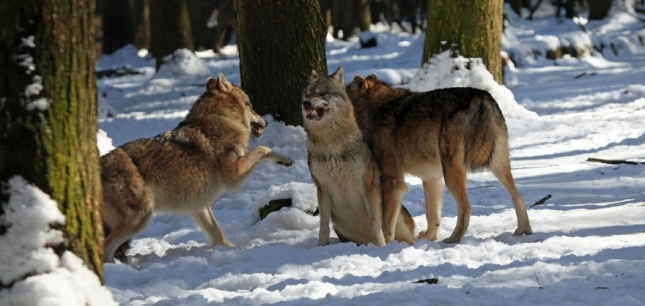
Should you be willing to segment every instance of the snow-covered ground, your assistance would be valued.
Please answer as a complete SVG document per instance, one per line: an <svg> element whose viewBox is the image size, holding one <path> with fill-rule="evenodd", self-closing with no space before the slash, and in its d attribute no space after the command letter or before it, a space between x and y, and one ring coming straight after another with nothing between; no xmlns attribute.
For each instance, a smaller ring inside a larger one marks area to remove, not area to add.
<svg viewBox="0 0 645 306"><path fill-rule="evenodd" d="M504 37L504 51L513 54L518 66L506 67L505 76L508 89L493 86L481 70L477 78L450 71L445 59L419 70L424 35L399 34L375 29L379 47L360 50L357 41L327 41L327 59L330 71L342 64L350 81L353 75L376 73L383 80L420 90L455 84L485 86L497 91L508 123L513 171L520 192L529 206L549 194L553 197L528 211L535 234L518 238L512 235L516 222L509 196L488 172L469 176L469 194L473 207L470 228L461 243L453 245L421 240L412 245L393 242L381 248L339 242L333 232L330 246L317 247L319 219L303 211L315 206L315 192L306 163L305 134L302 128L272 122L260 139L251 142L251 146L267 145L297 161L290 169L264 162L237 193L227 194L211 205L233 248L209 246L207 238L187 216L155 215L147 229L136 236L129 254L132 264L105 264L106 284L122 305L252 305L271 303L298 305L323 304L346 305L468 305L518 305L535 304L558 305L645 305L645 165L587 163L589 157L645 162L645 50L637 36L645 37L644 24L622 10L614 10L606 20L587 23L590 33L582 35L578 26L569 21L558 25L551 16L537 17L532 23L512 16ZM98 69L127 64L146 73L139 75L102 79L98 82L103 107L110 105L117 116L99 119L101 152L141 137L150 137L175 127L202 91L207 76L223 72L235 85L240 83L239 59L234 48L228 47L226 57L204 52L197 57L178 51L172 63L154 75L154 63L127 48L118 56L102 58ZM610 48L579 58L566 57L555 61L531 57L531 50L559 45L603 43L619 46L615 55ZM416 222L417 232L426 228L422 189L417 178L408 178L410 190L403 200ZM441 239L449 236L457 219L454 199L445 191ZM258 209L273 199L292 196L296 208L286 208L260 221ZM438 278L438 284L413 283L427 278Z"/></svg>

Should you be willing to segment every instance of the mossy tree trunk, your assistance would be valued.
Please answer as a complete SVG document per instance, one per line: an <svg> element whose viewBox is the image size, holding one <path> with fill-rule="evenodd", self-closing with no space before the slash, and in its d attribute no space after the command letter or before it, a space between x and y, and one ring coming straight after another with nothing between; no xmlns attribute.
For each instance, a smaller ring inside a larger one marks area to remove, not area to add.
<svg viewBox="0 0 645 306"><path fill-rule="evenodd" d="M426 63L432 56L447 50L452 50L465 57L481 58L498 83L502 83L501 39L502 33L503 9L503 0L434 0L428 2L428 18L422 63Z"/></svg>
<svg viewBox="0 0 645 306"><path fill-rule="evenodd" d="M192 36L187 5L185 0L153 0L149 2L150 13L151 35L151 43L150 50L156 59L156 69L158 70L163 62L163 57L173 53L176 49L186 48L194 51L195 49Z"/></svg>
<svg viewBox="0 0 645 306"><path fill-rule="evenodd" d="M100 174L96 141L97 126L96 115L96 97L94 25L94 1L61 0L0 1L0 90L0 186L0 215L9 198L4 186L12 176L21 176L51 196L58 204L60 210L66 217L63 245L51 246L59 256L66 250L70 250L103 280L102 255L103 235L101 217Z"/></svg>
<svg viewBox="0 0 645 306"><path fill-rule="evenodd" d="M302 91L313 69L323 75L327 74L325 47L326 29L317 0L285 1L261 0L235 0L235 9L237 16L238 50L239 48L242 86L249 96L256 110L262 114L272 114L276 119L291 125L302 125L302 119L300 103Z"/></svg>

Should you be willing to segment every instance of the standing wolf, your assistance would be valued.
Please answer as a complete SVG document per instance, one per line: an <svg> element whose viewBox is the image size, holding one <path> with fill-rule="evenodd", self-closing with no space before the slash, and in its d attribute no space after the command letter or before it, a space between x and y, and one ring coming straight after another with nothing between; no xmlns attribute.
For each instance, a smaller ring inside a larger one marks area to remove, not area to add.
<svg viewBox="0 0 645 306"><path fill-rule="evenodd" d="M340 66L330 77L320 77L313 71L308 85L304 91L302 106L305 130L307 134L308 163L312 177L317 188L317 196L320 213L320 222L319 245L328 245L330 230L329 226L330 218L333 222L335 231L342 242L352 241L361 244L373 243L379 247L390 241L384 239L382 223L381 179L378 166L355 121L353 107L346 95L343 70ZM388 212L396 209L398 217L396 220L394 238L412 244L414 240L414 221L406 209L395 203L396 207L387 208Z"/></svg>
<svg viewBox="0 0 645 306"><path fill-rule="evenodd" d="M425 196L425 205L428 228L418 236L434 241L438 238L442 201L442 177L456 202L458 211L457 225L449 238L442 240L447 243L458 243L467 231L472 208L466 193L466 172L488 168L511 195L516 214L518 226L514 233L518 235L533 233L522 197L516 188L511 172L505 120L496 102L488 92L472 88L450 88L418 93L398 88L393 88L382 82L374 74L364 78L358 75L347 88L348 95L354 104L356 119L379 164L383 178L384 222L391 222L383 226L392 228L397 212L396 208L407 189L403 174L411 174L422 179ZM385 232L386 241L391 233Z"/></svg>
<svg viewBox="0 0 645 306"><path fill-rule="evenodd" d="M213 214L210 206L223 192L238 189L262 159L287 166L294 164L291 159L261 145L247 152L249 137L260 137L267 123L252 109L249 98L240 88L233 85L220 73L217 79L209 78L206 85L206 92L200 96L185 118L174 130L163 133L155 137L136 140L125 144L101 157L102 181L104 200L104 223L106 227L105 252L104 261L113 262L117 249L148 224L154 211L188 214L208 236L213 245L234 246L226 239ZM119 259L125 261L125 255L119 252Z"/></svg>

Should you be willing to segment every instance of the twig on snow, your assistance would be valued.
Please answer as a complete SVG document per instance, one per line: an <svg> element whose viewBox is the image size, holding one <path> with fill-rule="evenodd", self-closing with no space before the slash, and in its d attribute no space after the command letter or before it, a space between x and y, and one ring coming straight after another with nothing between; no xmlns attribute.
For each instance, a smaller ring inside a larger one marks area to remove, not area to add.
<svg viewBox="0 0 645 306"><path fill-rule="evenodd" d="M553 195L549 194L548 195L539 200L529 207L529 209L533 207L534 206L544 204L547 200L551 198L552 196Z"/></svg>
<svg viewBox="0 0 645 306"><path fill-rule="evenodd" d="M590 162L594 162L610 164L627 164L632 165L643 164L641 163L632 161L622 160L611 160L595 158L588 158L586 161Z"/></svg>

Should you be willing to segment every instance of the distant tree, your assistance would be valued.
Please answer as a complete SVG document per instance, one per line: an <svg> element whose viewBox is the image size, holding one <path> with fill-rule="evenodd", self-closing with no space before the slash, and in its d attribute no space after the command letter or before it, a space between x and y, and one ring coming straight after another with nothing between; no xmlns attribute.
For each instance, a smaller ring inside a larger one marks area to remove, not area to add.
<svg viewBox="0 0 645 306"><path fill-rule="evenodd" d="M215 40L213 48L214 52L219 52L225 46L233 32L235 32L236 27L235 10L234 12L233 0L219 0L216 14L218 23L217 24L215 34Z"/></svg>
<svg viewBox="0 0 645 306"><path fill-rule="evenodd" d="M103 280L102 251L103 235L101 217L100 175L96 142L97 124L95 63L94 20L94 1L58 0L33 0L29 1L0 1L0 93L0 216L5 214L4 208L10 197L6 189L7 180L19 175L46 193L57 202L60 210L66 217L66 223L61 229L64 234L64 244L48 246L60 257L66 250L70 250L83 260L85 264ZM0 228L0 236L6 232L7 227Z"/></svg>
<svg viewBox="0 0 645 306"><path fill-rule="evenodd" d="M336 38L340 38L341 30L343 34L342 39L347 40L351 35L353 31L357 28L361 31L366 31L370 29L371 24L370 1L368 0L357 0L335 1L329 1L331 16L331 24L333 27L333 31L332 35Z"/></svg>
<svg viewBox="0 0 645 306"><path fill-rule="evenodd" d="M249 96L256 110L262 114L270 114L289 125L302 125L302 119L300 103L302 91L312 71L316 70L321 75L327 75L325 51L326 30L317 0L291 1L249 0L235 0L235 9L237 16L238 50L239 48L242 86Z"/></svg>
<svg viewBox="0 0 645 306"><path fill-rule="evenodd" d="M146 49L150 49L151 32L150 25L150 21L149 0L129 0L132 13L133 24L134 30L134 45L139 49L145 48Z"/></svg>
<svg viewBox="0 0 645 306"><path fill-rule="evenodd" d="M481 58L498 83L502 83L501 42L503 14L503 0L434 0L428 2L428 15L427 28L422 63L426 62L434 55L450 49L465 57Z"/></svg>
<svg viewBox="0 0 645 306"><path fill-rule="evenodd" d="M613 0L595 0L593 1L588 1L589 12L588 19L591 20L599 20L603 19L607 16L610 9L612 5Z"/></svg>
<svg viewBox="0 0 645 306"><path fill-rule="evenodd" d="M190 24L188 10L185 0L153 0L149 2L150 10L151 38L150 52L156 57L156 69L158 70L163 62L163 57L173 53L176 49L186 48L195 51Z"/></svg>
<svg viewBox="0 0 645 306"><path fill-rule="evenodd" d="M102 16L103 26L103 54L110 54L123 47L128 44L133 44L135 39L135 31L132 8L130 4L130 0L109 0L103 1Z"/></svg>

